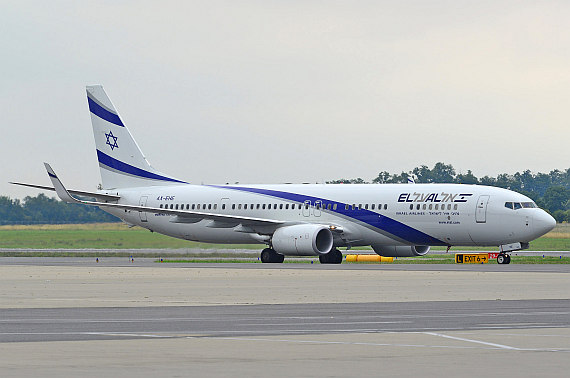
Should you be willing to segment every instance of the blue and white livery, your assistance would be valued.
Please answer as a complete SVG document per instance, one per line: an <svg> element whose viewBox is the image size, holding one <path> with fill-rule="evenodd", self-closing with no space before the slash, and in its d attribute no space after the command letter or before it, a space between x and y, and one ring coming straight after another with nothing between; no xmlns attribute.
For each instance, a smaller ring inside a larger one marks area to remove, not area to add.
<svg viewBox="0 0 570 378"><path fill-rule="evenodd" d="M261 262L283 262L284 256L318 256L321 263L340 263L343 259L338 247L370 246L380 255L401 257L426 255L431 246L498 246L501 252L498 259L499 263L508 263L510 258L507 252L527 248L528 243L554 228L555 220L527 197L513 191L487 186L452 184L409 184L339 185L320 184L312 185L195 185L158 171L149 164L114 106L100 85L86 87L103 189L93 193L66 189L50 166L45 164L54 188L25 184L32 187L55 190L63 201L97 206L131 224L170 236L193 241L217 243L262 243L268 245L261 253ZM90 195L95 201L79 200L76 195Z"/></svg>

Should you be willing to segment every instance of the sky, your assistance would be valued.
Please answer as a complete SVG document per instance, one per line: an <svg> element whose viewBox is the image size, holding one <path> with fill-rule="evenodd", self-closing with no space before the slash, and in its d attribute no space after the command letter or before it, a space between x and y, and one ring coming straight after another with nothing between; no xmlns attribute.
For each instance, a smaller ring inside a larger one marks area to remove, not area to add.
<svg viewBox="0 0 570 378"><path fill-rule="evenodd" d="M1 78L0 93L0 194L16 198L38 195L38 191L7 184L12 181L51 185L42 163L49 162L69 189L96 190L100 178L84 86L101 83L152 166L161 171L191 183L260 183L313 182L356 177L372 180L381 171L397 173L441 161L453 165L458 173L471 169L477 177L527 170L542 172L570 167L570 2L566 1L199 1L7 1L0 13Z"/></svg>

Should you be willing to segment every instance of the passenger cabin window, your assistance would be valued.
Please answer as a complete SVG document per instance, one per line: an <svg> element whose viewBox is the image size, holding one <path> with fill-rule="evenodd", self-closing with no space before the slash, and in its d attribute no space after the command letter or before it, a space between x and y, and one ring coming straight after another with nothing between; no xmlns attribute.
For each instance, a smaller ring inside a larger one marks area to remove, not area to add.
<svg viewBox="0 0 570 378"><path fill-rule="evenodd" d="M225 210L225 204L222 204L221 209L224 210Z"/></svg>
<svg viewBox="0 0 570 378"><path fill-rule="evenodd" d="M232 210L235 210L236 205L234 204L232 204Z"/></svg>
<svg viewBox="0 0 570 378"><path fill-rule="evenodd" d="M161 210L163 208L163 204L160 204L159 208L160 206Z"/></svg>
<svg viewBox="0 0 570 378"><path fill-rule="evenodd" d="M388 205L386 204L384 204L384 210L387 210Z"/></svg>
<svg viewBox="0 0 570 378"><path fill-rule="evenodd" d="M375 204L372 204L371 206L371 210L374 210L375 208Z"/></svg>
<svg viewBox="0 0 570 378"><path fill-rule="evenodd" d="M413 210L413 204L410 204L410 210Z"/></svg>

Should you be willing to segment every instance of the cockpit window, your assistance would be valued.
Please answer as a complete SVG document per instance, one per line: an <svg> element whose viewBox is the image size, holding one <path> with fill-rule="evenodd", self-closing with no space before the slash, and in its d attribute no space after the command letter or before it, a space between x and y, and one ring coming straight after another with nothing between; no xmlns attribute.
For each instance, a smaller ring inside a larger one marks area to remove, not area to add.
<svg viewBox="0 0 570 378"><path fill-rule="evenodd" d="M515 202L505 202L505 207L511 209L517 210L523 208L537 208L537 205L533 202L521 202L523 203Z"/></svg>

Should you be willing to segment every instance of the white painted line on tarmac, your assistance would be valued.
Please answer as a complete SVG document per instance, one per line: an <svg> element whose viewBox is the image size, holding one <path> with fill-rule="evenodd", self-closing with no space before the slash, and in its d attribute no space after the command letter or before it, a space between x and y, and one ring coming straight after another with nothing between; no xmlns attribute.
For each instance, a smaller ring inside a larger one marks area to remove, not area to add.
<svg viewBox="0 0 570 378"><path fill-rule="evenodd" d="M461 341L475 343L479 344L486 345L501 349L516 350L522 350L519 348L513 347L505 345L500 344L492 343L476 340L452 336L439 333L431 332L423 332L424 334L429 335L446 338Z"/></svg>
<svg viewBox="0 0 570 378"><path fill-rule="evenodd" d="M500 348L487 347L459 346L435 345L413 344L403 344L381 343L356 342L336 341L303 340L283 339L248 338L246 337L195 337L191 336L186 338L191 339L197 338L204 339L204 338L211 339L222 340L245 341L277 342L285 343L308 344L337 345L348 345L371 346L381 346L404 347L431 348L462 349L483 349L496 350Z"/></svg>
<svg viewBox="0 0 570 378"><path fill-rule="evenodd" d="M512 337L510 336L529 337L553 337L566 338L570 338L570 335L552 334L534 334L512 333L494 333L476 332L478 333L472 332L456 332L459 334L473 335L474 334L480 335L499 336L507 336ZM548 327L551 328L553 327Z"/></svg>
<svg viewBox="0 0 570 378"><path fill-rule="evenodd" d="M337 345L356 345L360 346L401 347L428 348L463 349L505 350L516 351L558 352L570 352L570 349L558 348L518 348L505 345L485 342L477 340L467 339L429 332L413 332L416 333L425 334L474 343L479 344L484 346L462 346L440 345L416 344L381 343L359 342L337 341L311 340L278 339L262 338L240 337L204 337L188 336L187 339L214 339L221 340L244 341L275 342L287 343L306 344Z"/></svg>

